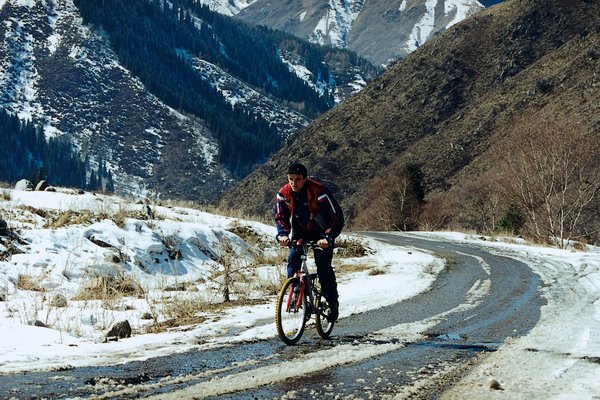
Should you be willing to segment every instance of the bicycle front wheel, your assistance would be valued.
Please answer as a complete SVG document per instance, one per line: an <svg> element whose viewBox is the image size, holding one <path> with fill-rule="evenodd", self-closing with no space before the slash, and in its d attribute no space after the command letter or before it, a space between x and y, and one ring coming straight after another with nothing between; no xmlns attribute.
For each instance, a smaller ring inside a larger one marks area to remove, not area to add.
<svg viewBox="0 0 600 400"><path fill-rule="evenodd" d="M295 344L302 336L305 326L306 321L305 317L307 312L306 301L306 296L302 292L295 292L294 289L299 283L298 277L291 277L283 285L278 297L276 312L276 323L278 335L283 342L289 345Z"/></svg>
<svg viewBox="0 0 600 400"><path fill-rule="evenodd" d="M324 297L319 290L315 305L317 310L315 320L316 318L316 330L320 337L324 339L328 339L332 331L334 326L334 322L326 319L330 312L330 308L328 303Z"/></svg>

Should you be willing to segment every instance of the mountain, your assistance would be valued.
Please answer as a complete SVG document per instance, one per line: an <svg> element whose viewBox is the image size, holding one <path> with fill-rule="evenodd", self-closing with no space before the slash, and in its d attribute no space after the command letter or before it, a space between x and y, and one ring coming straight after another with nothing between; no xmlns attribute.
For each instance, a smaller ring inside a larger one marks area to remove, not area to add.
<svg viewBox="0 0 600 400"><path fill-rule="evenodd" d="M347 48L366 58L376 65L388 65L395 60L404 57L420 46L427 40L465 18L482 10L483 6L478 0L380 0L376 1L356 0L343 1L339 0L282 0L275 2L268 0L248 0L240 1L218 0L199 0L209 5L215 10L235 17L255 25L264 25L274 29L285 31L315 43L341 48ZM499 1L489 1L486 3L496 3Z"/></svg>
<svg viewBox="0 0 600 400"><path fill-rule="evenodd" d="M46 138L60 137L70 141L92 168L105 168L112 175L117 193L150 194L163 197L210 201L279 148L284 140L321 113L359 90L380 71L349 51L324 48L267 28L256 28L213 12L193 1L167 1L67 0L62 2L1 0L0 8L0 109L42 128Z"/></svg>
<svg viewBox="0 0 600 400"><path fill-rule="evenodd" d="M465 202L458 191L498 164L500 143L511 141L515 121L526 119L539 122L541 114L578 122L585 132L597 135L600 124L600 33L597 22L600 15L600 3L594 1L568 2L557 0L512 0L491 7L465 20L430 40L410 55L397 63L357 95L320 117L299 134L287 142L285 147L220 200L223 207L234 207L241 212L270 216L275 191L285 180L285 167L292 161L305 162L313 176L330 185L339 198L351 221L376 205L377 197L385 194L396 177L408 168L417 169L425 201L436 193L446 196L440 205ZM374 191L376 182L382 183L380 191Z"/></svg>

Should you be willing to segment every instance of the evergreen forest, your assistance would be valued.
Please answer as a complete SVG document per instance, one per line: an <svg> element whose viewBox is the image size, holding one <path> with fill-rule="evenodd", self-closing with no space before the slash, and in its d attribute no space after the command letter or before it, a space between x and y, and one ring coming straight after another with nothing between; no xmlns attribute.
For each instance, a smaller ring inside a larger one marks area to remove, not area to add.
<svg viewBox="0 0 600 400"><path fill-rule="evenodd" d="M81 160L72 144L67 140L61 137L51 138L47 141L41 128L29 122L24 122L0 109L0 181L15 182L24 178L30 180L34 185L41 180L47 180L50 184L58 186L75 187L91 190L105 190L111 192L115 189L112 176L102 161L97 169L89 167L89 162Z"/></svg>
<svg viewBox="0 0 600 400"><path fill-rule="evenodd" d="M277 129L259 115L232 105L195 71L183 54L197 56L216 65L271 97L289 105L302 104L301 111L311 119L334 105L332 93L318 94L304 81L294 74L281 59L282 44L291 42L302 42L290 35L263 27L254 27L212 11L197 0L74 0L85 21L105 31L122 64L138 76L150 92L175 109L200 117L215 134L219 144L219 161L237 176L243 177L281 147L283 140ZM315 77L328 82L331 78L329 68L323 61L329 49L306 43L292 47L305 62Z"/></svg>

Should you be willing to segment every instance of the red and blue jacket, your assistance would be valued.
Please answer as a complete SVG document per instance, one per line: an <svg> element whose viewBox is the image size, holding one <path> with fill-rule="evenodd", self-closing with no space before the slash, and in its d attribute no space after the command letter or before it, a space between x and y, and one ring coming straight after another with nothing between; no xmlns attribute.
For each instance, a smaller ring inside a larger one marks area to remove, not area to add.
<svg viewBox="0 0 600 400"><path fill-rule="evenodd" d="M319 182L308 179L299 194L294 192L288 182L277 193L274 211L278 236L287 236L294 240L302 239L309 240L316 240L324 238L329 241L339 236L344 224L344 219L342 209L329 190Z"/></svg>

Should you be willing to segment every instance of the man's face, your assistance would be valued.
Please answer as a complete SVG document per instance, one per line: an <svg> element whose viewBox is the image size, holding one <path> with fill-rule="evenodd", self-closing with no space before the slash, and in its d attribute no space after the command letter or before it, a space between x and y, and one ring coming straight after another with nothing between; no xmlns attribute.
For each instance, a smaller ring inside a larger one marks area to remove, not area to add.
<svg viewBox="0 0 600 400"><path fill-rule="evenodd" d="M307 177L305 177L301 174L288 174L287 176L289 184L294 192L299 192L304 186L307 180Z"/></svg>

